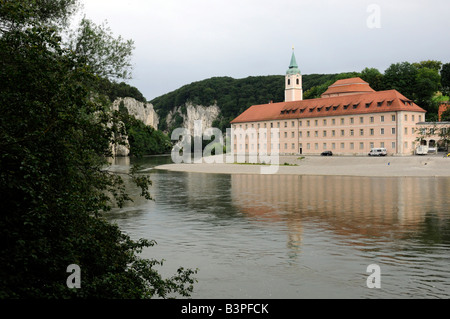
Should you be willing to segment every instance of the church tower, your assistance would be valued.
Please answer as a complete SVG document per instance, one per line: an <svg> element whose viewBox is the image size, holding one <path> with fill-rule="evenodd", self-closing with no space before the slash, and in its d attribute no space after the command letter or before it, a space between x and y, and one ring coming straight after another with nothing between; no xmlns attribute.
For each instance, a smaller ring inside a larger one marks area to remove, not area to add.
<svg viewBox="0 0 450 319"><path fill-rule="evenodd" d="M285 80L285 102L303 100L302 80L302 76L297 64L294 52L293 50L289 68L286 73Z"/></svg>

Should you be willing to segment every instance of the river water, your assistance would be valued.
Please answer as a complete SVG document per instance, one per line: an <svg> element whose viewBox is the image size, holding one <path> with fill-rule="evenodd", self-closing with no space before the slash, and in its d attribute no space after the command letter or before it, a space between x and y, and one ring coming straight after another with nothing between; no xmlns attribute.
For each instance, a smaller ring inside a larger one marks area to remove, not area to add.
<svg viewBox="0 0 450 319"><path fill-rule="evenodd" d="M108 213L108 218L134 239L143 238L154 240L159 244L144 251L142 257L166 260L163 267L158 270L166 276L173 275L178 267L198 268L197 281L192 298L267 298L271 299L328 298L450 298L450 178L399 178L272 175L232 175L174 172L151 170L154 166L171 162L169 156L143 158L138 162L150 175L153 183L151 190L153 202L138 197L138 190L130 185L130 192L135 198L134 203ZM118 158L112 168L125 171L130 165L130 158ZM377 274L380 288L369 288L367 280ZM368 271L368 266L376 264L381 272Z"/></svg>

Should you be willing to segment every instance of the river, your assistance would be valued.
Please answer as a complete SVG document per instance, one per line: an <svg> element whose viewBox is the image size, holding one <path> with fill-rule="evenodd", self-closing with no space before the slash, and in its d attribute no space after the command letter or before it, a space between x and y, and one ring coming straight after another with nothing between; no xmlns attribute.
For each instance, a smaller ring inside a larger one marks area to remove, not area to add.
<svg viewBox="0 0 450 319"><path fill-rule="evenodd" d="M157 245L143 251L143 257L165 260L163 267L158 270L166 276L173 274L179 266L198 269L197 280L192 298L245 298L294 299L317 298L450 298L450 178L424 177L368 177L208 174L151 170L156 165L170 163L170 157L158 156L139 159L139 164L150 174L153 185L150 190L154 200L148 202L138 196L138 190L130 185L129 190L135 202L108 213L108 218L134 239L143 238L157 241ZM130 158L117 158L112 169L127 170L130 164ZM375 275L378 283L380 288L369 288L368 279ZM379 273L368 269L368 265L378 265Z"/></svg>

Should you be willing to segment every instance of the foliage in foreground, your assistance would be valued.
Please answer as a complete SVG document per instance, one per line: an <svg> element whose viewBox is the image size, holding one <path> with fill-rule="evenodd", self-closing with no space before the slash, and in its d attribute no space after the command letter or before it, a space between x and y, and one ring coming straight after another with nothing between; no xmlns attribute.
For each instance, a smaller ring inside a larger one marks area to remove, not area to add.
<svg viewBox="0 0 450 319"><path fill-rule="evenodd" d="M113 39L106 29L95 27L86 20L68 45L62 42L61 32L67 15L72 13L76 0L16 1L0 0L0 113L0 230L0 298L131 298L170 297L174 295L189 296L192 291L194 270L180 268L173 277L164 280L155 268L161 265L160 261L139 258L140 251L155 244L147 240L133 240L103 218L102 213L129 200L122 177L112 174L107 169L112 144L120 142L113 137L120 136L121 127L118 114L111 112L109 100L100 94L100 78L126 76L132 42ZM81 289L69 289L65 283L68 277L67 266L77 264L81 269ZM136 175L133 170L129 175L141 187L143 196L150 198L148 187L151 182L147 175Z"/></svg>

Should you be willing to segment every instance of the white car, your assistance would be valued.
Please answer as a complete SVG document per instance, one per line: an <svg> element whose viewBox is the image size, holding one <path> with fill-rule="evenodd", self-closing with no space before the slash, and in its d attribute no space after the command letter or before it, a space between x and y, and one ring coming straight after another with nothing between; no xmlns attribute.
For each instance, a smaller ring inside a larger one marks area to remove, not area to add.
<svg viewBox="0 0 450 319"><path fill-rule="evenodd" d="M371 156L385 156L387 155L387 151L386 148L372 148L369 153L368 155Z"/></svg>

